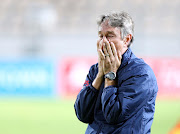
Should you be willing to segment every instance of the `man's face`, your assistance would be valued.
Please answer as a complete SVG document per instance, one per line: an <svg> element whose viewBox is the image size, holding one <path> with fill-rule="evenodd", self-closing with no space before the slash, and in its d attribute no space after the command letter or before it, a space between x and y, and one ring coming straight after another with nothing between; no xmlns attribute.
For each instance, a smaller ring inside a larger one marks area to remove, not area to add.
<svg viewBox="0 0 180 134"><path fill-rule="evenodd" d="M110 42L113 42L115 46L118 53L121 52L121 54L125 54L124 53L127 49L128 48L127 45L126 46L121 38L120 31L120 29L119 28L110 26L108 23L108 20L106 20L106 21L102 23L99 27L98 34L99 37L98 42L100 42L102 40L104 43L106 39Z"/></svg>

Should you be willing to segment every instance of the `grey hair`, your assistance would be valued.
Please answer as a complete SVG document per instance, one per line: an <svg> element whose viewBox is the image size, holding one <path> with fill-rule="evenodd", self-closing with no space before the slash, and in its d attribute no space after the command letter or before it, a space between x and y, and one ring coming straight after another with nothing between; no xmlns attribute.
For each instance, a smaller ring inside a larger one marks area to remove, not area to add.
<svg viewBox="0 0 180 134"><path fill-rule="evenodd" d="M124 12L112 12L108 14L102 15L100 17L98 21L97 22L98 26L99 26L104 22L107 20L108 20L108 24L113 27L118 27L120 30L121 37L123 40L125 36L126 37L129 34L133 35L132 36L132 38L129 44L128 43L128 47L133 43L134 37L134 23L130 15L127 13L123 11Z"/></svg>

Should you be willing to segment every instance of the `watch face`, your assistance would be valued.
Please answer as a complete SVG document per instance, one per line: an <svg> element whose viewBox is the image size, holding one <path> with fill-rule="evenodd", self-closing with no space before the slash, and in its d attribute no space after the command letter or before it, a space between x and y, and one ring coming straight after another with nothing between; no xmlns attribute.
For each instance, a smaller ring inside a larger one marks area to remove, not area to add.
<svg viewBox="0 0 180 134"><path fill-rule="evenodd" d="M110 72L106 74L105 77L106 78L111 79L109 80L114 80L116 78L116 74L114 72Z"/></svg>
<svg viewBox="0 0 180 134"><path fill-rule="evenodd" d="M114 76L111 72L110 74L110 78L113 78Z"/></svg>
<svg viewBox="0 0 180 134"><path fill-rule="evenodd" d="M111 79L115 79L115 74L112 72L110 72L110 77Z"/></svg>

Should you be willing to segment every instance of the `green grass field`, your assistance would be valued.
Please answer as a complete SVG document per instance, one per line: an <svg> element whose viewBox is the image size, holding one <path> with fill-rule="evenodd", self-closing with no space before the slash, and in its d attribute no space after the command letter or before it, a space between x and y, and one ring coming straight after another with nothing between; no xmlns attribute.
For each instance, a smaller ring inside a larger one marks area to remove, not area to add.
<svg viewBox="0 0 180 134"><path fill-rule="evenodd" d="M74 101L51 100L37 99L32 100L28 99L0 99L0 134L84 134L87 125L82 123L76 118L73 106ZM167 134L180 118L180 102L176 101L157 101L156 106L155 119L153 123L152 130L152 134Z"/></svg>

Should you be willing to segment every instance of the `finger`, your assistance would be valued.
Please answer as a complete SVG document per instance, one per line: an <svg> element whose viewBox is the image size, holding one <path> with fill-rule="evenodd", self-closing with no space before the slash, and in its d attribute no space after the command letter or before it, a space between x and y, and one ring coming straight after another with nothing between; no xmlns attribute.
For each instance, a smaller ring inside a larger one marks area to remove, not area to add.
<svg viewBox="0 0 180 134"><path fill-rule="evenodd" d="M100 40L97 40L97 51L99 47Z"/></svg>
<svg viewBox="0 0 180 134"><path fill-rule="evenodd" d="M98 40L97 43L97 50L101 48L102 48L102 40Z"/></svg>
<svg viewBox="0 0 180 134"><path fill-rule="evenodd" d="M108 52L106 47L105 46L105 42L103 45L103 49L105 57L106 62L111 62L109 53Z"/></svg>
<svg viewBox="0 0 180 134"><path fill-rule="evenodd" d="M122 55L121 51L119 51L117 52L118 58L121 62L122 56Z"/></svg>
<svg viewBox="0 0 180 134"><path fill-rule="evenodd" d="M113 54L115 58L118 58L118 56L116 48L113 42L110 42L111 49Z"/></svg>
<svg viewBox="0 0 180 134"><path fill-rule="evenodd" d="M105 60L105 56L103 52L102 53L102 49L98 49L98 54L101 60Z"/></svg>
<svg viewBox="0 0 180 134"><path fill-rule="evenodd" d="M106 47L105 43L103 43L103 49L105 57L106 55L109 55ZM107 57L108 57L109 56L107 56Z"/></svg>
<svg viewBox="0 0 180 134"><path fill-rule="evenodd" d="M109 42L106 40L105 41L106 46L107 50L108 54L109 52L110 57L113 57L113 53Z"/></svg>

